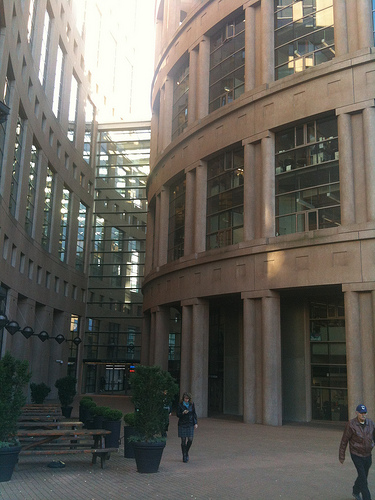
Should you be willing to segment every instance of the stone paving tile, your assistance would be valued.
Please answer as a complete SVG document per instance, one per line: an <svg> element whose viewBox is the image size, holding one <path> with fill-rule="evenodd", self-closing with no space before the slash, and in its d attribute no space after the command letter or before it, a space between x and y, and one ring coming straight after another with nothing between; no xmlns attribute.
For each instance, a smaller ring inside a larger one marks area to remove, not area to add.
<svg viewBox="0 0 375 500"><path fill-rule="evenodd" d="M134 459L124 459L122 447L118 454L113 454L103 471L98 463L92 467L90 455L81 455L22 457L10 482L0 483L0 500L157 500L318 500L350 500L352 483L355 477L354 467L348 455L344 466L338 462L338 448L343 426L286 425L279 427L244 424L240 422L221 419L200 419L191 451L189 464L182 463L176 417L171 417L168 437L159 472L155 474L138 474ZM53 459L66 461L65 469L51 469L46 466ZM369 476L370 487L375 495L375 465Z"/></svg>

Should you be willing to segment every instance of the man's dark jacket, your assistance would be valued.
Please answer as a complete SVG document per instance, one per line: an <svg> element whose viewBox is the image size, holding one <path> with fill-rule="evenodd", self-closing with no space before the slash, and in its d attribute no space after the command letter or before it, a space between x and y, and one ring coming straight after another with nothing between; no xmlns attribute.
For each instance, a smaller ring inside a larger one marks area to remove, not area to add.
<svg viewBox="0 0 375 500"><path fill-rule="evenodd" d="M341 441L339 449L339 460L345 460L345 453L348 442L349 442L349 449L351 454L363 457L370 456L374 445L375 431L374 421L366 419L364 424L360 423L357 418L353 418L346 424Z"/></svg>

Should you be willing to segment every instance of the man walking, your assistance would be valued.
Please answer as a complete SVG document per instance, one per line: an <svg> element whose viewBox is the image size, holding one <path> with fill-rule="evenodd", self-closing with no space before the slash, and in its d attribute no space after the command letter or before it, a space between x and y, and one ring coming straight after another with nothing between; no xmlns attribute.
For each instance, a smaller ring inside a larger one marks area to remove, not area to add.
<svg viewBox="0 0 375 500"><path fill-rule="evenodd" d="M372 463L372 458L371 453L374 445L375 431L374 422L366 417L367 413L367 409L365 405L361 404L356 407L356 417L352 419L346 424L341 441L339 449L339 462L344 464L346 447L349 441L349 448L352 460L356 468L358 476L353 486L352 496L357 500L361 500L360 494L362 494L362 500L371 500L371 495L369 490L367 481L368 473Z"/></svg>

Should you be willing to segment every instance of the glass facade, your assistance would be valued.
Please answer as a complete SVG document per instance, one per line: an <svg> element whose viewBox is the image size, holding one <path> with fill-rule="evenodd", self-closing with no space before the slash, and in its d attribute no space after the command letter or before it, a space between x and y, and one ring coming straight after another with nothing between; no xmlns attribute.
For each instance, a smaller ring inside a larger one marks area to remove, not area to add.
<svg viewBox="0 0 375 500"><path fill-rule="evenodd" d="M44 212L42 230L42 238L41 242L42 246L45 250L49 251L50 247L51 227L52 221L53 204L54 194L54 183L55 175L53 171L48 166L47 168L46 183L44 191Z"/></svg>
<svg viewBox="0 0 375 500"><path fill-rule="evenodd" d="M34 34L35 28L35 24L37 9L37 0L30 0L29 9L27 28L27 38L29 43L32 48L33 45Z"/></svg>
<svg viewBox="0 0 375 500"><path fill-rule="evenodd" d="M69 119L68 128L68 132L67 134L70 141L75 142L76 127L77 115L78 104L79 92L79 88L78 81L73 74L71 81L71 90L70 97L69 110L68 121Z"/></svg>
<svg viewBox="0 0 375 500"><path fill-rule="evenodd" d="M149 172L150 142L150 125L131 128L100 130L98 135L95 198L92 237L90 255L87 318L83 359L84 365L84 383L83 390L87 392L126 392L128 385L128 372L130 364L140 362L141 332L143 317L142 307L143 299L141 288L144 274L144 268L147 210L146 183Z"/></svg>
<svg viewBox="0 0 375 500"><path fill-rule="evenodd" d="M84 258L86 243L86 238L87 216L87 208L81 201L80 204L78 222L77 244L76 249L76 260L75 265L76 269L83 272L84 268Z"/></svg>
<svg viewBox="0 0 375 500"><path fill-rule="evenodd" d="M231 19L210 38L210 72L209 95L209 113L237 99L244 91L245 49L245 31L244 12L236 17Z"/></svg>
<svg viewBox="0 0 375 500"><path fill-rule="evenodd" d="M333 0L275 0L274 6L275 10L274 18L275 34L275 79L277 80L291 74L296 73L330 60L335 56L333 8Z"/></svg>
<svg viewBox="0 0 375 500"><path fill-rule="evenodd" d="M208 162L207 187L207 250L214 248L222 247L243 241L243 210L244 200L243 183L244 161L244 152L242 147L223 153Z"/></svg>
<svg viewBox="0 0 375 500"><path fill-rule="evenodd" d="M275 185L276 199L276 229L277 235L287 234L338 226L341 222L340 202L339 161L337 121L337 117L329 117L308 122L287 129L276 134L276 157L275 166L276 181Z"/></svg>
<svg viewBox="0 0 375 500"><path fill-rule="evenodd" d="M4 121L0 121L0 178L1 178L3 166L4 149L6 132L6 126L7 122L5 119ZM4 104L8 106L9 108L10 100L10 82L8 78L6 76L5 81L4 87L3 98Z"/></svg>
<svg viewBox="0 0 375 500"><path fill-rule="evenodd" d="M57 57L55 74L55 78L53 98L52 109L56 117L60 118L61 103L63 87L64 60L64 54L59 44L57 51Z"/></svg>
<svg viewBox="0 0 375 500"><path fill-rule="evenodd" d="M169 207L168 245L168 261L176 260L184 255L185 219L185 204L186 182L185 175L184 177L170 186Z"/></svg>
<svg viewBox="0 0 375 500"><path fill-rule="evenodd" d="M182 133L187 126L188 122L188 104L189 82L189 65L187 61L179 71L177 76L174 79L173 101L172 122L172 140Z"/></svg>
<svg viewBox="0 0 375 500"><path fill-rule="evenodd" d="M41 52L39 66L39 79L42 85L45 86L47 74L48 57L50 36L51 24L50 16L46 10L45 15L43 33Z"/></svg>
<svg viewBox="0 0 375 500"><path fill-rule="evenodd" d="M39 154L40 150L33 144L31 150L30 167L28 181L28 189L26 206L25 223L25 230L31 237L32 231L34 218L34 214L36 201L36 192L38 172L39 158Z"/></svg>
<svg viewBox="0 0 375 500"><path fill-rule="evenodd" d="M347 421L348 415L347 377L346 356L345 317L343 300L329 300L310 303L310 345L312 392L312 419L317 420L332 420Z"/></svg>
<svg viewBox="0 0 375 500"><path fill-rule="evenodd" d="M71 198L71 193L68 189L64 188L63 191L63 196L61 201L60 220L59 252L59 257L62 262L66 262L67 256L68 245L69 229L69 218Z"/></svg>
<svg viewBox="0 0 375 500"><path fill-rule="evenodd" d="M85 132L84 141L83 158L89 165L91 156L91 148L93 136L94 114L94 108L91 102L87 99L85 109Z"/></svg>
<svg viewBox="0 0 375 500"><path fill-rule="evenodd" d="M24 126L24 121L19 115L18 117L16 129L16 134L14 150L14 154L11 184L9 206L9 210L11 215L15 216L16 212L17 201L20 176L21 162L23 142Z"/></svg>

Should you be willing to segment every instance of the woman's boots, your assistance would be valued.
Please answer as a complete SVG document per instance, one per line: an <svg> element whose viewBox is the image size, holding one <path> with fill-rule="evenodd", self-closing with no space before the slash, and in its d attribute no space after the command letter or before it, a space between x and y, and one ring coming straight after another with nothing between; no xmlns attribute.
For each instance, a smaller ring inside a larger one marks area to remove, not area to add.
<svg viewBox="0 0 375 500"><path fill-rule="evenodd" d="M187 445L181 444L182 453L183 457L183 461L185 464L188 460L187 449Z"/></svg>

